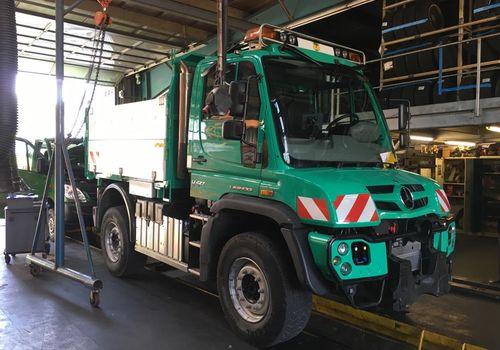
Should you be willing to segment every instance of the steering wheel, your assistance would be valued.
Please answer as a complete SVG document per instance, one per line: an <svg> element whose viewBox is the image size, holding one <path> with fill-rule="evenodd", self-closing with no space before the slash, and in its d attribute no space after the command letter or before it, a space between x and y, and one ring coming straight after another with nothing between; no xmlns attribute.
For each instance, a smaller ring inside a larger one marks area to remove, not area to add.
<svg viewBox="0 0 500 350"><path fill-rule="evenodd" d="M350 126L351 124L351 126L355 124L359 121L359 117L355 114L345 114L339 117L338 117L329 123L326 129L329 135L333 134L333 130L336 125L341 121L349 118L351 121ZM348 129L347 127L345 131L344 129L344 134L347 134ZM347 125L349 125L346 123L342 123Z"/></svg>

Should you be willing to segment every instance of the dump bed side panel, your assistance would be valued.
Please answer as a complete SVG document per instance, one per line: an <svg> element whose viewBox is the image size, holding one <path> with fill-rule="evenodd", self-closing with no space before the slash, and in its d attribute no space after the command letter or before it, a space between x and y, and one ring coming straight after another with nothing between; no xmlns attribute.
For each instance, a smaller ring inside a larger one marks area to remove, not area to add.
<svg viewBox="0 0 500 350"><path fill-rule="evenodd" d="M167 115L167 109L165 101L165 94L157 98L151 100L106 107L95 111L89 117L87 158L89 171L94 172L101 177L110 177L115 175L148 181L153 180L154 175L156 181L165 181L165 154Z"/></svg>

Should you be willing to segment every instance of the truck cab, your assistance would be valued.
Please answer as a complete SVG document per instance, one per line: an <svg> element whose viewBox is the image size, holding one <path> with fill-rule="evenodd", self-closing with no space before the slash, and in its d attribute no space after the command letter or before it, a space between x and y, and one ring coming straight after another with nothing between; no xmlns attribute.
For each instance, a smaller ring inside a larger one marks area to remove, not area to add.
<svg viewBox="0 0 500 350"><path fill-rule="evenodd" d="M287 340L300 332L308 321L311 307L311 294L326 295L339 290L354 307L388 306L403 312L421 293L440 295L449 292L450 268L455 239L455 228L446 194L435 181L399 169L390 133L374 92L363 73L364 53L270 25L264 25L248 32L244 40L228 54L225 78L229 101L216 94L216 58L187 54L173 60L171 81L165 93L152 100L119 105L116 111L103 111L101 116L88 116L88 177L97 178L100 187L94 223L101 229L103 252L110 270L117 275L128 274L148 256L195 275L202 281L216 280L223 311L235 332L254 344L268 346ZM101 131L120 116L127 129L103 143ZM123 114L133 110L132 116L123 119Z"/></svg>
<svg viewBox="0 0 500 350"><path fill-rule="evenodd" d="M16 158L21 185L21 192L36 194L41 200L47 177L50 160L54 146L54 139L38 139L32 142L24 138L16 137ZM82 138L71 138L67 140L67 147L77 184L78 195L82 204L82 208L86 225L91 225L92 219L92 209L95 205L96 197L96 186L95 181L88 181L85 176L84 156L85 152ZM65 202L64 206L65 214L65 223L69 226L74 226L78 224L78 220L71 187L68 180L65 186ZM54 188L50 184L48 194L47 224L46 229L47 236L52 242L55 238L54 193Z"/></svg>

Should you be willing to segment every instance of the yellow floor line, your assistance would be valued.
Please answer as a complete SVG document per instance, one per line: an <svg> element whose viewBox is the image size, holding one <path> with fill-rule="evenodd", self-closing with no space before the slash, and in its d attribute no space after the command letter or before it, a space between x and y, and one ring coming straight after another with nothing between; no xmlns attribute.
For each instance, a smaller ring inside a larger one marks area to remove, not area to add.
<svg viewBox="0 0 500 350"><path fill-rule="evenodd" d="M430 350L485 350L485 348L462 342L458 340L414 326L362 310L356 309L351 307L331 300L316 296L313 296L313 310L324 315L352 325L358 328L364 329L410 345L415 347L415 349Z"/></svg>

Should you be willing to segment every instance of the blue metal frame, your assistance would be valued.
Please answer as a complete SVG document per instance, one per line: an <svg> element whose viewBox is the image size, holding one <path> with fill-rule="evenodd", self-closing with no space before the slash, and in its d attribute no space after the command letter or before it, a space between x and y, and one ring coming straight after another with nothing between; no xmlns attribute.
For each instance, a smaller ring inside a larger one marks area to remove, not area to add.
<svg viewBox="0 0 500 350"><path fill-rule="evenodd" d="M76 7L82 0L77 0L65 10L64 0L56 0L56 11L55 15L56 29L56 61L56 81L57 85L56 104L56 127L55 150L52 157L43 196L43 204L47 198L47 192L52 176L52 165L54 165L55 187L55 262L34 255L34 249L26 258L30 265L36 265L82 283L91 289L91 302L95 306L99 305L95 295L103 286L101 280L96 280L88 238L86 233L80 201L77 195L73 195L78 216L84 247L87 257L90 276L68 268L64 266L65 254L64 237L65 239L64 224L64 187L65 183L64 170L65 166L74 194L77 193L76 184L67 149L64 134L64 107L63 96L64 66L64 16ZM40 218L45 212L42 204L37 225L33 245L35 247L41 233Z"/></svg>

